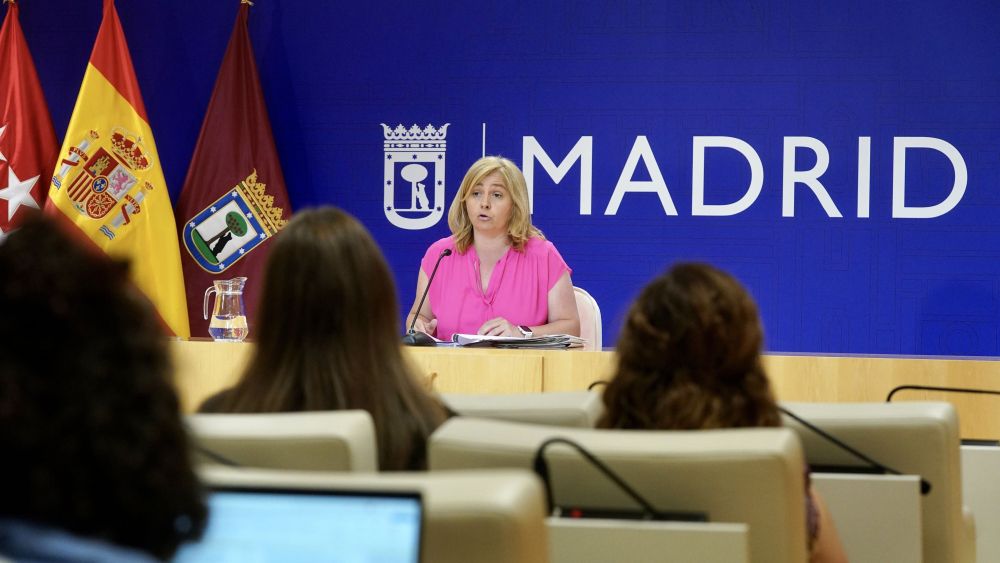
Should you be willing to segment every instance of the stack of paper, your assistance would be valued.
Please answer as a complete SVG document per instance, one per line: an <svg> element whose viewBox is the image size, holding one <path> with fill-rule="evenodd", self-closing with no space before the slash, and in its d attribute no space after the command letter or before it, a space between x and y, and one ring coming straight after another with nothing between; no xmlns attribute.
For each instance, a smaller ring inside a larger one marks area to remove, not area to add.
<svg viewBox="0 0 1000 563"><path fill-rule="evenodd" d="M563 334L533 337L529 338L519 337L493 336L470 334L455 334L452 340L460 346L475 347L518 348L541 348L545 349L556 348L582 347L586 343L584 339L574 336Z"/></svg>

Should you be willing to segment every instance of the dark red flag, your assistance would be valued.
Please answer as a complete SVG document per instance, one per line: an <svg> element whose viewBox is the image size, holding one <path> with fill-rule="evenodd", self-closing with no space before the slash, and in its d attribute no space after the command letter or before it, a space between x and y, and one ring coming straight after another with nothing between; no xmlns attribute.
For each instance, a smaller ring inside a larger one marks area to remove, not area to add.
<svg viewBox="0 0 1000 563"><path fill-rule="evenodd" d="M19 22L19 10L16 2L10 2L0 33L0 238L18 226L28 214L43 207L59 149L50 116L30 52Z"/></svg>
<svg viewBox="0 0 1000 563"><path fill-rule="evenodd" d="M202 307L204 292L217 280L247 277L244 296L251 332L255 319L254 310L261 287L263 266L271 238L282 228L292 213L259 79L247 24L249 5L241 4L226 53L222 63L177 207L178 226L185 249L182 257L192 337L208 336L208 321L204 320Z"/></svg>

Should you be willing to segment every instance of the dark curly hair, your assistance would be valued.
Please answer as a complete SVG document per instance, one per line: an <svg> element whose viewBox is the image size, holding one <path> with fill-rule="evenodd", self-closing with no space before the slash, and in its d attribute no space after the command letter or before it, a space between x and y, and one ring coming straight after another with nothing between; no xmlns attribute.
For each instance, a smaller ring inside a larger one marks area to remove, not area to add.
<svg viewBox="0 0 1000 563"><path fill-rule="evenodd" d="M72 533L142 550L159 558L170 558L182 542L200 537L207 514L200 485L189 460L188 441L179 410L179 402L169 381L170 367L162 326L151 306L127 280L127 265L80 246L53 221L37 218L27 222L0 244L0 429L0 516L56 527Z"/></svg>
<svg viewBox="0 0 1000 563"><path fill-rule="evenodd" d="M617 346L618 364L616 373L603 394L605 413L597 424L601 427L630 429L698 429L771 426L781 426L780 416L761 362L763 335L756 305L744 288L731 276L709 265L696 263L679 263L647 285L631 308Z"/></svg>

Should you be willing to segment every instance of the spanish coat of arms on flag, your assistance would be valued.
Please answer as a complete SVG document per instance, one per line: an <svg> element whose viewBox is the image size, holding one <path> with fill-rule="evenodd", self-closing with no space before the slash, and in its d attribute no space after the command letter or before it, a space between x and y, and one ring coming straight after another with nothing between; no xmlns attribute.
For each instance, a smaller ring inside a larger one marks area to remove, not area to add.
<svg viewBox="0 0 1000 563"><path fill-rule="evenodd" d="M130 260L132 279L156 307L165 324L174 335L187 337L189 333L185 291L173 211L149 122L125 38L113 0L104 0L103 18L66 133L60 158L53 173L46 211L59 219L67 220L88 239L110 256Z"/></svg>

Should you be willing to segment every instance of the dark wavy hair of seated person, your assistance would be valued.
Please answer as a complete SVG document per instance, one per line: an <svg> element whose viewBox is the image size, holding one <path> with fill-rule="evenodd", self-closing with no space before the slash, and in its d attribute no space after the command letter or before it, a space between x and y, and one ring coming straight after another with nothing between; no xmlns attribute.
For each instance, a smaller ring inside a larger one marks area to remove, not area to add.
<svg viewBox="0 0 1000 563"><path fill-rule="evenodd" d="M761 359L763 333L756 305L745 289L730 275L706 264L681 262L648 284L631 307L617 345L618 364L616 373L604 392L605 413L598 422L598 427L630 429L700 429L781 426L781 421Z"/></svg>
<svg viewBox="0 0 1000 563"><path fill-rule="evenodd" d="M171 367L161 323L147 300L127 281L127 264L111 261L95 249L82 249L53 222L35 217L0 244L0 385L0 517L31 522L137 549L166 560L182 542L200 537L207 514L198 480L192 468L176 395L169 381Z"/></svg>
<svg viewBox="0 0 1000 563"><path fill-rule="evenodd" d="M352 216L336 208L326 207L298 212L273 241L266 267L258 311L256 349L238 385L209 399L199 410L206 412L286 412L355 409L367 410L372 416L376 431L379 467L383 470L425 469L427 436L445 419L444 409L418 384L399 344L400 318L394 281L380 250L368 231Z"/></svg>

